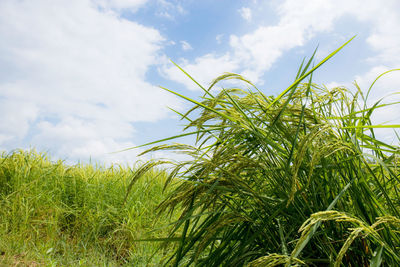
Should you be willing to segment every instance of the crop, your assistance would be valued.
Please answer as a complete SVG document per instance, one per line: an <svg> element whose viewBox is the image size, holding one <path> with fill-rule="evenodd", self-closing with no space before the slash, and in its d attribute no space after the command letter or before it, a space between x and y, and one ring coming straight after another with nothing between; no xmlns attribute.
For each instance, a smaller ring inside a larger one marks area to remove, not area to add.
<svg viewBox="0 0 400 267"><path fill-rule="evenodd" d="M277 96L266 96L249 81L237 74L227 73L214 80L208 88L203 87L187 74L205 92L200 101L195 100L165 89L194 104L190 110L180 116L187 121L186 133L159 141L165 141L188 135L196 136L196 145L178 144L158 145L146 151L169 150L188 154L189 160L169 163L174 164L165 185L166 189L178 179L180 183L159 206L161 212L172 212L178 209L180 216L175 222L167 238L167 242L177 242L174 254L163 264L177 266L279 266L283 265L340 266L400 266L400 208L399 147L377 139L374 128L398 128L400 125L373 125L370 118L376 110L395 103L378 102L370 106L366 105L371 87L365 92L355 84L355 91L340 87L330 89L312 83L313 72L340 50L344 45L312 68L314 55L300 66L294 83ZM234 81L239 82L247 89L242 89L238 86L213 90L219 84ZM148 166L158 163L148 162Z"/></svg>
<svg viewBox="0 0 400 267"><path fill-rule="evenodd" d="M162 226L170 222L168 218L157 218L155 208L163 198L162 188L166 178L166 173L160 170L154 170L148 173L130 189L131 193L125 198L130 182L138 167L120 166L116 165L106 168L101 166L85 165L68 166L61 161L54 162L45 154L40 154L34 151L14 151L10 153L1 153L0 161L0 266L119 266L123 265L134 266L149 266L156 265L168 250L157 251L157 244L149 242L136 242L137 239L160 237L167 233Z"/></svg>

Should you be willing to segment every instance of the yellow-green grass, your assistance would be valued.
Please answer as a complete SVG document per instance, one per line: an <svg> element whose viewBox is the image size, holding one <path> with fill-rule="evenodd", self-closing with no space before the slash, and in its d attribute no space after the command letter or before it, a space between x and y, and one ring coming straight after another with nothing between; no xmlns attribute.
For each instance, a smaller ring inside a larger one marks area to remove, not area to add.
<svg viewBox="0 0 400 267"><path fill-rule="evenodd" d="M181 116L187 123L188 132L159 142L193 134L198 142L195 146L180 144L164 145L153 147L148 151L171 150L188 154L188 160L176 162L169 178L180 178L181 182L159 207L167 212L179 208L180 215L169 235L169 243L178 243L172 256L164 264L175 266L353 266L400 266L400 173L399 166L400 150L399 143L389 144L377 138L373 129L382 127L397 129L400 125L373 125L371 118L375 111L393 103L378 102L368 107L368 96L373 87L362 89L357 86L352 90L341 87L329 88L312 83L312 73L336 53L340 48L312 68L313 57L308 61L302 63L293 83L278 96L267 96L240 75L229 73L216 78L207 89L197 83L204 91L203 97L198 101L166 89L193 104L193 108ZM235 86L214 90L215 85L234 78L244 89Z"/></svg>
<svg viewBox="0 0 400 267"><path fill-rule="evenodd" d="M342 46L312 68L313 58L301 65L293 83L278 96L267 96L240 75L229 73L216 78L207 89L196 83L205 91L201 100L195 100L166 89L193 104L193 108L181 116L190 131L149 144L154 144L193 134L197 142L196 146L177 144L156 146L147 151L170 150L186 153L188 160L168 162L174 165L168 174L152 170L153 166L167 162L150 161L133 170L116 167L108 169L85 166L68 167L59 162L53 164L43 155L20 152L3 154L0 173L1 223L0 249L4 261L12 264L23 260L26 264L104 266L125 265L209 266L400 266L400 149L398 143L388 144L376 137L374 128L400 128L400 125L374 125L370 119L376 110L395 103L377 103L367 106L370 89L327 88L312 83L312 73L340 50ZM213 90L220 82L233 79L245 85L244 89L235 87ZM137 242L138 239L165 241L166 249L156 250L160 242ZM172 226L161 228L170 222Z"/></svg>
<svg viewBox="0 0 400 267"><path fill-rule="evenodd" d="M67 166L60 161L54 163L44 154L39 154L33 151L17 151L0 155L0 265L31 266L39 265L44 266L117 266L121 265L134 266L156 266L164 254L169 254L167 249L156 251L159 244L150 242L138 242L134 240L166 236L166 226L170 220L166 217L158 217L156 207L165 195L163 188L166 177L165 172L152 170L133 185L125 203L124 202L128 186L137 168L114 166L109 168L97 167L90 165Z"/></svg>

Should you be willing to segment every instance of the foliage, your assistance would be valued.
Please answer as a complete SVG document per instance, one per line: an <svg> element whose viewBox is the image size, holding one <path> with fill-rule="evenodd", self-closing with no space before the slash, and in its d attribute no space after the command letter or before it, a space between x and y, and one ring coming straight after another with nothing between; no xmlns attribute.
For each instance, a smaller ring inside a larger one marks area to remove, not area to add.
<svg viewBox="0 0 400 267"><path fill-rule="evenodd" d="M147 266L156 265L168 250L158 251L157 244L149 242L135 242L136 239L160 237L166 234L166 229L160 228L169 222L169 218L157 218L155 210L156 206L162 199L164 195L162 191L166 176L166 172L153 170L131 187L131 192L124 205L124 199L131 179L135 174L137 168L114 166L107 168L86 165L68 166L59 161L54 163L44 154L33 152L16 151L8 154L3 153L0 158L0 265L19 266L23 265L30 266L44 265L49 266L118 266L122 265Z"/></svg>
<svg viewBox="0 0 400 267"><path fill-rule="evenodd" d="M183 144L161 145L152 148L147 151L168 150L186 153L190 158L186 161L176 162L166 183L167 189L172 179L178 178L182 181L158 207L165 212L180 210L180 215L169 235L168 241L179 243L171 258L163 264L178 266L243 266L314 265L377 266L400 266L399 165L400 148L377 139L374 132L374 128L398 128L400 125L372 125L371 118L374 111L387 105L378 102L368 108L366 103L371 87L365 95L356 84L356 93L340 87L329 89L312 83L312 73L344 46L342 46L311 69L313 58L301 64L294 83L277 97L265 95L242 76L228 73L219 77L206 89L197 83L205 92L201 100L197 101L166 89L194 104L193 108L180 116L189 122L184 130L193 129L187 133L177 136L196 135L197 146ZM213 90L220 83L228 84L233 80L244 83L248 90L235 87Z"/></svg>

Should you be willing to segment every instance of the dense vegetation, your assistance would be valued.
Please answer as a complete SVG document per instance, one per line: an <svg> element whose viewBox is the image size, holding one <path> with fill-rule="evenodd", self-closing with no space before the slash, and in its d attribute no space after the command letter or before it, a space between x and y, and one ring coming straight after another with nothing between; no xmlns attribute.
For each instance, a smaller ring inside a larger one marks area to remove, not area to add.
<svg viewBox="0 0 400 267"><path fill-rule="evenodd" d="M339 49L311 69L312 58L301 65L294 83L277 97L265 95L242 77L235 74L226 74L217 78L209 88L200 87L205 91L201 101L197 101L167 90L189 101L195 105L181 118L188 121L186 129L197 138L197 146L181 144L155 146L148 151L171 150L188 154L189 160L176 163L168 179L179 178L183 181L159 207L166 212L179 209L181 214L169 236L171 242L177 241L178 246L166 264L177 266L283 266L300 265L323 266L400 266L400 195L399 146L385 143L377 139L374 132L375 128L398 128L400 125L372 125L371 116L376 109L383 108L388 104L377 103L370 107L366 105L371 88L363 91L356 84L353 92L343 88L328 89L311 83L312 73L339 50ZM249 89L245 90L236 87L211 90L222 82L226 86L233 79L242 83Z"/></svg>
<svg viewBox="0 0 400 267"><path fill-rule="evenodd" d="M163 217L158 218L155 207L164 198L163 187L166 176L164 172L154 170L148 173L132 187L125 204L124 201L127 190L136 169L116 166L110 168L94 167L90 165L80 166L68 166L60 162L52 162L46 155L30 152L16 151L12 153L0 155L0 266L117 266L121 265L136 266L157 266L166 250L157 250L158 244L150 242L136 242L137 239L166 236L165 226L169 221Z"/></svg>
<svg viewBox="0 0 400 267"><path fill-rule="evenodd" d="M0 165L0 243L1 259L7 263L26 260L49 265L98 265L234 266L400 266L400 150L398 144L388 144L376 137L374 128L399 128L400 125L372 125L371 118L375 111L393 103L378 102L367 107L369 93L374 88L359 88L356 84L353 91L340 87L330 89L312 83L313 72L342 48L341 47L312 68L313 57L302 63L293 84L277 96L266 96L242 76L229 73L216 78L207 89L197 83L204 92L202 99L197 101L168 90L194 104L188 112L180 115L187 121L186 132L175 137L165 138L162 142L183 136L195 135L197 145L177 144L155 146L146 151L170 150L187 154L187 161L150 161L133 169L114 167L108 169L85 166L69 167L32 152L18 152L2 155ZM166 163L173 164L169 172L153 171L154 166ZM142 240L164 241L164 246L157 250L159 242L147 242ZM216 89L221 83L225 88Z"/></svg>

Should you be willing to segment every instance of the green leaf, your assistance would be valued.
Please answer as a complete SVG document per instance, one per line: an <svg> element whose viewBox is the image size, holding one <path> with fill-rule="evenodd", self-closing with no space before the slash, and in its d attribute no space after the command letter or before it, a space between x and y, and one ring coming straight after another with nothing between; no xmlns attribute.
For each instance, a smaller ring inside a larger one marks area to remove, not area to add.
<svg viewBox="0 0 400 267"><path fill-rule="evenodd" d="M374 250L373 256L370 262L370 267L380 267L382 262L382 257L383 247L384 249L383 245L380 245L378 249L375 252Z"/></svg>

